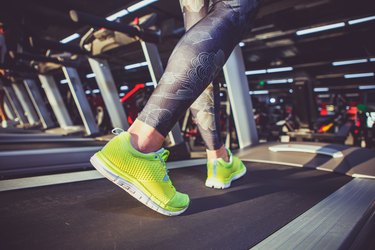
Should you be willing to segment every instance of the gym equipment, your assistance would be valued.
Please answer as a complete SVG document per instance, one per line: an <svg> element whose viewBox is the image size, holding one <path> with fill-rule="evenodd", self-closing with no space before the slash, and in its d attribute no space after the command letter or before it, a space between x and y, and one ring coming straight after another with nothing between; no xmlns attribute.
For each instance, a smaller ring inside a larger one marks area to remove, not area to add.
<svg viewBox="0 0 375 250"><path fill-rule="evenodd" d="M112 112L110 116L114 127L128 128L128 124L124 124L127 120L122 109L119 102L113 101L118 99L118 94L106 60L97 58L97 56L115 48L128 45L135 42L140 42L141 44L152 80L156 86L163 73L162 63L156 45L153 43L160 41L160 31L149 29L156 22L156 16L151 14L138 19L139 21L137 24L129 25L120 24L82 12L71 10L70 15L73 21L99 28L105 28L96 31L92 29L82 37L80 44L83 49L87 49L91 55L88 60L94 73L105 102L108 110L115 110L118 112ZM172 145L184 145L183 139L181 135L181 131L177 123L169 134L169 139Z"/></svg>
<svg viewBox="0 0 375 250"><path fill-rule="evenodd" d="M2 88L5 92L7 99L6 98L7 102L8 110L12 110L17 119L21 126L24 126L29 123L28 122L27 118L24 113L24 111L12 87L8 85L4 85L4 83L2 82L0 82Z"/></svg>
<svg viewBox="0 0 375 250"><path fill-rule="evenodd" d="M8 95L15 105L11 105L8 99L3 100L7 103L4 104L7 108L9 115L13 117L12 119L21 120L21 126L27 127L23 123L22 118L16 117L18 113L23 113L23 110L16 111L19 109L16 103L20 102L21 106L25 111L26 117L33 122L35 127L42 126L43 129L53 128L55 124L44 102L39 89L34 79L33 78L32 69L24 64L22 68L18 66L3 65L3 77L3 85L11 87L15 93L11 89L7 89ZM15 111L10 107L14 107Z"/></svg>
<svg viewBox="0 0 375 250"><path fill-rule="evenodd" d="M317 110L318 112L313 94L312 81L308 76L300 76L295 77L292 91L293 101L293 110L291 115L287 119L279 121L276 126L281 139L287 141L292 140L301 141L308 140L306 141L328 142L344 144L352 128L353 124L351 121L347 120L344 116L330 117L318 117ZM333 132L327 132L332 128Z"/></svg>
<svg viewBox="0 0 375 250"><path fill-rule="evenodd" d="M33 66L40 72L39 77L40 80L43 85L50 103L59 123L62 128L69 127L73 125L62 99L52 75L49 75L51 71L58 69L62 69L67 80L71 92L83 123L87 135L94 135L99 133L99 130L96 124L95 119L88 102L79 77L78 73L75 68L70 66L79 64L79 60L71 60L70 55L64 54L59 54L57 55L51 55L52 58L48 62L49 58L44 58L40 56L35 57L31 56L33 62ZM23 58L28 58L29 56L22 54L17 54L18 57Z"/></svg>
<svg viewBox="0 0 375 250"><path fill-rule="evenodd" d="M1 178L8 178L15 176L38 174L45 172L68 171L81 169L85 169L85 164L90 156L100 148L96 145L104 145L105 141L99 141L88 138L66 138L62 139L50 138L28 138L23 136L15 140L14 138L3 138L3 141L7 141L7 147L1 150L7 150L3 156L4 162L8 163L0 167ZM14 56L26 60L33 60L36 67L40 73L39 77L43 85L47 85L47 97L56 98L59 94L56 84L51 76L46 74L52 70L63 68L67 77L72 84L77 82L78 77L71 68L77 64L69 58L60 56L54 58L23 53ZM108 94L118 93L109 69L107 63L101 59L89 57L98 65L98 71L94 70L98 81L98 76L102 76L104 80L100 83L104 89L102 93L109 89L105 84L106 83L116 90ZM43 45L49 46L61 52L74 50L81 54L85 54L82 50L78 49L73 46L67 46L50 41L31 39L30 41L34 46ZM149 51L148 57L149 62L153 65L153 71L157 72L161 75L160 67L161 63L157 53L156 46L145 43L144 47ZM186 152L184 143L178 143L173 150L181 153L176 153L177 157L186 158L188 153ZM69 125L69 116L63 114L64 106L55 105L58 114L60 113L60 119ZM109 109L111 117L120 117L116 111L118 109ZM110 102L120 104L118 94L116 98L110 99ZM48 165L51 158L55 159L55 163ZM27 157L31 160L26 162L20 159ZM149 18L145 18L141 23L148 23ZM25 142L29 142L32 147L27 145L21 145ZM18 152L13 152L16 148L23 149ZM154 68L158 62L160 68ZM72 91L74 92L76 88L76 83ZM70 153L74 157L67 157ZM111 139L106 136L104 140ZM14 155L21 156L15 158ZM175 137L174 142L178 141ZM126 122L125 118L122 122Z"/></svg>
<svg viewBox="0 0 375 250"><path fill-rule="evenodd" d="M47 248L57 244L64 248L79 248L106 247L110 244L115 244L121 248L146 248L157 245L162 248L174 248L179 244L178 248L221 248L288 249L293 248L300 249L300 245L305 246L329 245L330 249L349 248L356 245L365 246L372 238L371 229L374 224L371 216L374 211L372 205L375 198L375 156L370 150L350 147L321 144L311 144L308 152L292 152L269 150L269 146L278 147L278 143L270 145L265 144L241 150L238 154L245 162L248 169L247 175L233 184L230 189L219 191L204 187L205 169L204 160L176 162L168 163L170 176L179 190L189 193L192 203L185 213L174 219L165 217L150 210L93 171L28 178L0 181L0 199L2 203L0 221L13 227L0 229L4 248L15 248L32 247L37 243L39 248ZM21 228L33 229L21 237L15 233ZM302 144L289 144L300 150ZM331 151L326 154L317 153L327 149ZM201 241L191 240L198 237L203 237ZM82 231L82 227L91 229Z"/></svg>

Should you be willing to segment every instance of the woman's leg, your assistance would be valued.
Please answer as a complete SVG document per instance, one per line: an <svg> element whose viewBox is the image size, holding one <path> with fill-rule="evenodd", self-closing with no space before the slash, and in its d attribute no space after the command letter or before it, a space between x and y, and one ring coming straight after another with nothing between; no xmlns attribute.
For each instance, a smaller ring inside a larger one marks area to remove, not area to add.
<svg viewBox="0 0 375 250"><path fill-rule="evenodd" d="M206 16L189 30L180 41L172 54L165 72L149 101L137 120L132 125L126 133L122 131L90 159L94 167L106 177L142 203L160 213L171 216L180 214L186 210L190 202L189 196L176 191L168 175L166 163L169 153L166 149L160 149L164 138L178 120L201 94L207 87L224 64L234 47L239 41L245 29L247 19L255 8L255 0L237 0L235 1L214 1ZM225 188L229 187L232 181L241 177L246 173L246 168L238 158L231 155L230 162L226 162L222 159L208 161L206 187ZM200 2L195 0L194 3Z"/></svg>
<svg viewBox="0 0 375 250"><path fill-rule="evenodd" d="M227 152L222 142L219 125L220 101L220 88L218 84L214 84L211 82L208 86L194 102L191 106L190 109L197 124L200 132L207 148L208 158L223 158L228 161ZM209 0L188 1L180 0L181 7L183 13L185 29L187 31L194 25L207 15L209 7Z"/></svg>
<svg viewBox="0 0 375 250"><path fill-rule="evenodd" d="M144 109L134 124L129 128L134 146L142 151L147 152L154 151L161 147L164 138L179 119L208 86L222 67L231 53L233 49L239 42L246 29L250 17L256 9L258 0L233 0L229 1L219 0L214 0L208 11L208 14L186 32L174 50L168 62L166 70L159 83ZM182 0L182 3L194 2L195 6L198 1ZM152 146L147 146L150 141L150 137L155 139L152 140Z"/></svg>

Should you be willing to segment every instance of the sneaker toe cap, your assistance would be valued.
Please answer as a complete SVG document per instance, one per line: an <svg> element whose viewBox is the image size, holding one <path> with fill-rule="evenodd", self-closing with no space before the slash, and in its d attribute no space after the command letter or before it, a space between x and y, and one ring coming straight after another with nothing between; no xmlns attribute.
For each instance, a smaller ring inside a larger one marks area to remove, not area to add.
<svg viewBox="0 0 375 250"><path fill-rule="evenodd" d="M181 192L176 192L176 193L172 199L168 202L168 206L170 206L176 208L185 208L189 205L190 201L189 196L187 194L179 193Z"/></svg>

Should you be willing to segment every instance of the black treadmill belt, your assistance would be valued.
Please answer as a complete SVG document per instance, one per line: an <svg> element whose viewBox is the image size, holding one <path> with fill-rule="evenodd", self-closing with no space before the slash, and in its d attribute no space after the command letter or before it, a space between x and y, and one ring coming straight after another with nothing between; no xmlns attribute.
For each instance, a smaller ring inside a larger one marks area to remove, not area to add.
<svg viewBox="0 0 375 250"><path fill-rule="evenodd" d="M73 141L65 140L67 141L53 142L54 141L48 142L38 142L16 143L8 143L0 144L0 152L3 151L26 150L39 149L61 148L76 147L100 146L104 146L107 142L103 141Z"/></svg>
<svg viewBox="0 0 375 250"><path fill-rule="evenodd" d="M205 166L171 170L170 175L177 189L190 195L191 205L185 213L177 217L165 217L147 208L133 198L124 191L105 179L0 193L0 243L2 249L247 249L265 238L316 204L352 179L346 176L320 171L256 163L247 163L248 169L247 175L234 183L229 190L215 190L204 187Z"/></svg>

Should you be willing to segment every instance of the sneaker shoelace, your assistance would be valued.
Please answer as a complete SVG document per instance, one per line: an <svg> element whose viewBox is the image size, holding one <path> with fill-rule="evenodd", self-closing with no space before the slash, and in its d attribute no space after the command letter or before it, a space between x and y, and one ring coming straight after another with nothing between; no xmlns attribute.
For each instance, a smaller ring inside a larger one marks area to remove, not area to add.
<svg viewBox="0 0 375 250"><path fill-rule="evenodd" d="M155 152L157 156L160 160L162 162L163 168L165 172L165 177L164 175L163 181L166 182L169 180L169 174L168 176L169 170L167 169L166 162L170 153L169 151L165 149L162 149L157 152Z"/></svg>

